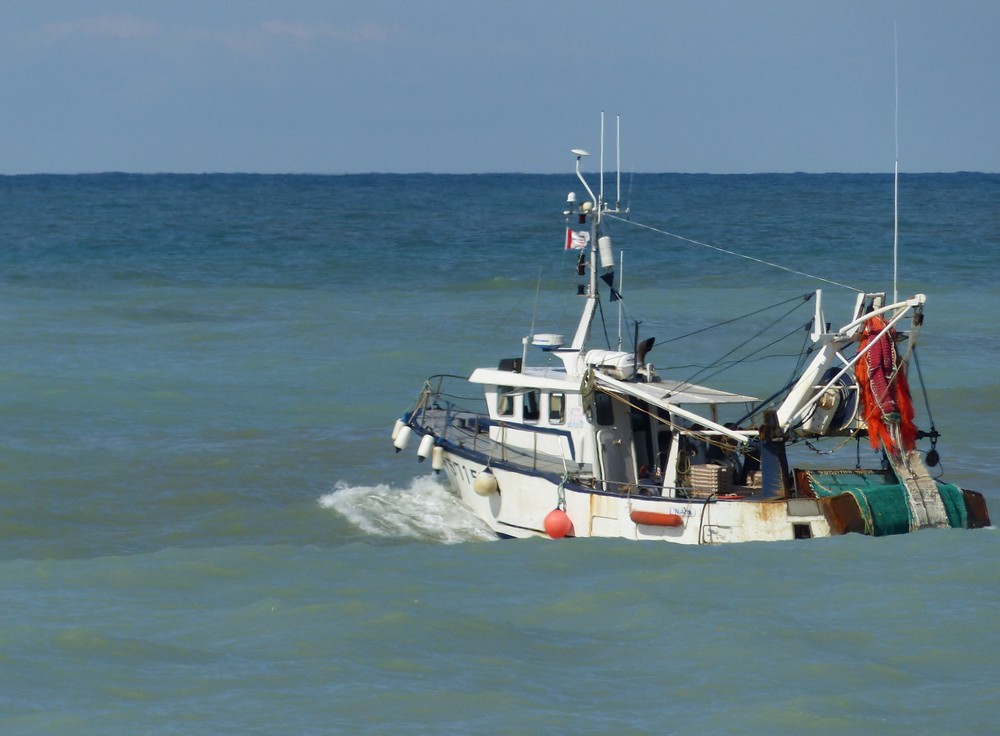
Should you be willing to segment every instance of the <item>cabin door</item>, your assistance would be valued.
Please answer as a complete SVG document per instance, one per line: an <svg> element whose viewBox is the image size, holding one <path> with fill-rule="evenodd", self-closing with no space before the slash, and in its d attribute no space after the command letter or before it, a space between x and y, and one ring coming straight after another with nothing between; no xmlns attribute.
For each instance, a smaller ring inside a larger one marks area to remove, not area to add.
<svg viewBox="0 0 1000 736"><path fill-rule="evenodd" d="M595 417L598 428L596 433L600 464L604 490L612 492L622 492L635 487L637 480L635 451L633 446L632 415L628 406L607 394L597 393L595 397Z"/></svg>
<svg viewBox="0 0 1000 736"><path fill-rule="evenodd" d="M598 430L597 436L604 490L614 492L623 492L626 485L633 485L635 481L634 466L630 455L631 443L616 427Z"/></svg>
<svg viewBox="0 0 1000 736"><path fill-rule="evenodd" d="M654 433L647 403L637 401L630 411L630 425L632 436L633 456L639 484L654 484L657 473L654 443Z"/></svg>

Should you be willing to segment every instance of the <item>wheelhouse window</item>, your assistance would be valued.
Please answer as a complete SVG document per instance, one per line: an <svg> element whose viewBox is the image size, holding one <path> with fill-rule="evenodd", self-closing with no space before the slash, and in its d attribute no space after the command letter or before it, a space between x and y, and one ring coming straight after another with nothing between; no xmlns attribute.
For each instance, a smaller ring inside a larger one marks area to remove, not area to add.
<svg viewBox="0 0 1000 736"><path fill-rule="evenodd" d="M530 391L525 391L523 395L523 412L522 416L524 421L538 422L540 415L540 403L539 405L540 393L537 389Z"/></svg>
<svg viewBox="0 0 1000 736"><path fill-rule="evenodd" d="M565 421L565 396L561 393L553 393L549 395L549 403L548 420L550 424L563 424Z"/></svg>
<svg viewBox="0 0 1000 736"><path fill-rule="evenodd" d="M608 394L604 393L595 393L594 400L596 419L597 424L603 426L609 426L614 424L613 398Z"/></svg>
<svg viewBox="0 0 1000 736"><path fill-rule="evenodd" d="M513 389L510 387L500 387L498 392L497 401L497 412L499 416L513 416L514 410Z"/></svg>

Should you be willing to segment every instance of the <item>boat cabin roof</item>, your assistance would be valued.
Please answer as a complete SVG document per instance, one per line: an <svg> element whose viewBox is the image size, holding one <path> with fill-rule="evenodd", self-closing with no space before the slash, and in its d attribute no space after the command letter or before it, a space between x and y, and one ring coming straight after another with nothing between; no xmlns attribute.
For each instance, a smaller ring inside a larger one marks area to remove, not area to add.
<svg viewBox="0 0 1000 736"><path fill-rule="evenodd" d="M474 371L468 380L472 383L489 385L548 390L554 390L566 392L579 391L581 381L577 378L570 378L563 367L528 367L522 372L485 368L479 368Z"/></svg>
<svg viewBox="0 0 1000 736"><path fill-rule="evenodd" d="M627 386L627 393L652 403L693 404L708 405L713 404L752 403L758 401L755 397L728 392L674 380L664 379L652 383L630 382L616 382L617 387ZM523 372L486 368L477 368L469 378L469 382L487 385L569 392L580 392L581 378L569 376L563 367L527 367Z"/></svg>
<svg viewBox="0 0 1000 736"><path fill-rule="evenodd" d="M656 403L667 401L673 404L736 404L753 403L757 401L755 397L728 392L675 380L663 379L653 383L628 383L628 392L634 396Z"/></svg>

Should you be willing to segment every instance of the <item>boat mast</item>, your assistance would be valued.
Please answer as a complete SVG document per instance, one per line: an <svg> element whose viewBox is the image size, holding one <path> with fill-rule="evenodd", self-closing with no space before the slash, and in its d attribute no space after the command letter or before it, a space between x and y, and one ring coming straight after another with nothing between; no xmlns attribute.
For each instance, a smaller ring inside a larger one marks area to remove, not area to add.
<svg viewBox="0 0 1000 736"><path fill-rule="evenodd" d="M572 343L571 348L581 352L587 340L599 300L598 283L598 267L613 274L615 264L610 235L601 233L601 224L605 211L618 213L620 205L620 152L620 139L616 143L616 165L618 169L617 180L616 203L613 210L609 208L604 199L604 114L602 110L601 117L601 143L599 181L599 195L595 195L583 176L581 170L581 158L590 154L581 149L571 149L577 157L576 172L577 177L589 195L590 200L581 204L579 214L581 225L589 216L590 224L590 286L586 305ZM601 279L613 286L612 280L606 275ZM620 135L620 122L615 136ZM619 348L622 341L619 333Z"/></svg>
<svg viewBox="0 0 1000 736"><path fill-rule="evenodd" d="M582 220L590 214L591 220L590 266L590 282L589 291L586 295L587 301L570 348L581 352L587 340L592 322L596 309L598 296L597 285L597 267L596 254L597 226L600 216L600 208L599 201L588 184L581 171L581 158L591 155L586 151L582 149L572 149L572 153L576 155L576 176L586 191L590 199L580 204L580 216Z"/></svg>

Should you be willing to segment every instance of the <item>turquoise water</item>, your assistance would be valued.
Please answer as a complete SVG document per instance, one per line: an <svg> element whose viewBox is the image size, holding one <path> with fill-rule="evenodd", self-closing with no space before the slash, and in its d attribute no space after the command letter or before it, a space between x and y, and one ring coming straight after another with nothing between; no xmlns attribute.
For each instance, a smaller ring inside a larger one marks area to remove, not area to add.
<svg viewBox="0 0 1000 736"><path fill-rule="evenodd" d="M571 176L136 176L0 177L0 494L0 583L3 589L0 728L4 734L441 733L990 733L1000 708L998 536L991 530L692 549L601 540L494 542L424 464L392 452L388 431L431 372L461 373L517 353L527 331L570 332L577 316L575 260L562 251L562 202L577 185ZM998 175L903 176L898 290L929 294L920 358L946 479L985 492L995 518L1000 511L994 416L1000 393L1000 344L992 316L1000 307ZM892 179L886 176L644 176L632 181L629 202L638 222L855 286L892 289ZM823 285L830 321L845 320L852 292L615 222L616 243L625 248L624 291L630 312L660 341ZM650 356L661 371L684 375L730 347L732 338L708 333L692 347L667 342ZM712 384L764 395L758 381L782 383L763 361L724 372Z"/></svg>

